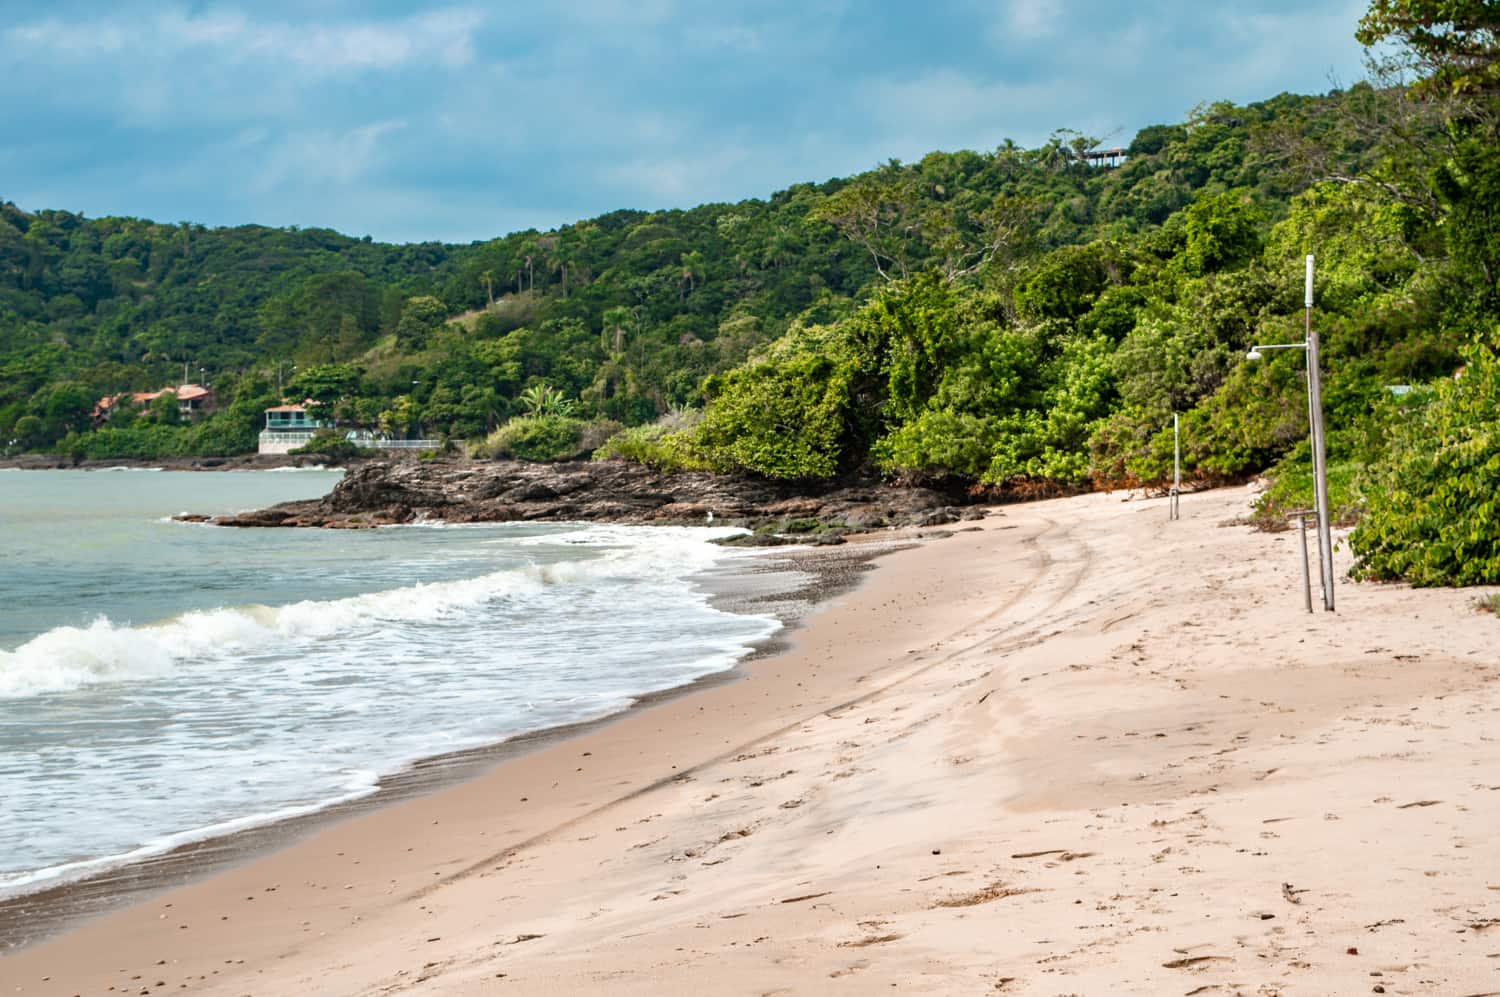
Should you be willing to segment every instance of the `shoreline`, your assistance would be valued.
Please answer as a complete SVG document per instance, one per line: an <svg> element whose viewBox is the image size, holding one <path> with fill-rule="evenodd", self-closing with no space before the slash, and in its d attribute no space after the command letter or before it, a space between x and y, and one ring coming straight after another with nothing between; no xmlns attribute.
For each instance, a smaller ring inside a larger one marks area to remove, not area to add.
<svg viewBox="0 0 1500 997"><path fill-rule="evenodd" d="M213 833L135 858L121 856L96 871L0 898L0 958L66 932L86 919L142 903L158 894L285 848L326 826L474 779L495 768L670 700L742 678L744 666L782 651L804 617L822 602L852 589L874 560L900 546L904 541L868 533L844 548L799 548L750 553L723 561L689 579L707 595L709 604L725 612L772 616L782 624L777 632L755 643L732 667L706 674L679 685L642 693L624 709L601 717L520 733L495 742L418 758L381 777L370 792L227 832ZM780 576L772 585L752 584L752 579Z"/></svg>
<svg viewBox="0 0 1500 997"><path fill-rule="evenodd" d="M274 470L286 468L331 470L352 468L383 458L358 458L342 461L330 459L322 455L267 455L251 454L223 457L167 457L156 459L122 458L75 460L67 455L31 454L0 458L0 470L23 470L36 471L59 470L101 471L114 470L169 471L237 471Z"/></svg>
<svg viewBox="0 0 1500 997"><path fill-rule="evenodd" d="M333 824L294 844L0 959L0 974L17 994L135 993L670 994L1065 993L1485 993L1500 989L1500 858L1490 844L1500 820L1500 658L1495 620L1474 610L1475 592L1344 582L1348 551L1338 551L1339 613L1304 613L1295 540L1243 527L1244 489L1194 494L1171 523L1164 502L1095 495L1015 506L963 533L891 553L854 589L821 605L782 652L746 665L744 678L656 704L440 791Z"/></svg>

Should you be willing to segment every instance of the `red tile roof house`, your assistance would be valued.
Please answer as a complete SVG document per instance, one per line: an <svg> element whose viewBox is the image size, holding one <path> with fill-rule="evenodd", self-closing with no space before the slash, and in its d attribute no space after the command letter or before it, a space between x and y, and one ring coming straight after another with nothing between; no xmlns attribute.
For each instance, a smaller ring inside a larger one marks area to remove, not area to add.
<svg viewBox="0 0 1500 997"><path fill-rule="evenodd" d="M107 422L116 406L127 397L138 407L145 407L163 395L170 393L176 397L180 416L191 420L216 409L216 397L211 389L198 384L184 384L179 386L160 389L154 392L123 393L99 398L91 414L93 423L97 426Z"/></svg>

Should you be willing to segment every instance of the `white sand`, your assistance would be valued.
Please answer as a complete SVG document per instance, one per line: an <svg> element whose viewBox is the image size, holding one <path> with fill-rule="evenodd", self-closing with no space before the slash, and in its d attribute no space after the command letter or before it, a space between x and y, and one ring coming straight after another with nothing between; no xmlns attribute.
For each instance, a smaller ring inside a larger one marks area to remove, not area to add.
<svg viewBox="0 0 1500 997"><path fill-rule="evenodd" d="M672 994L1496 994L1500 981L1500 621L1473 610L1476 593L1340 583L1338 614L1303 612L1294 535L1266 536L1226 522L1245 511L1245 490L1184 496L1182 521L1168 523L1164 504L1099 495L1006 508L973 531L888 556L860 588L816 613L789 653L750 666L747 680L673 700L503 766L472 782L329 827L289 849L101 919L0 961L3 993Z"/></svg>

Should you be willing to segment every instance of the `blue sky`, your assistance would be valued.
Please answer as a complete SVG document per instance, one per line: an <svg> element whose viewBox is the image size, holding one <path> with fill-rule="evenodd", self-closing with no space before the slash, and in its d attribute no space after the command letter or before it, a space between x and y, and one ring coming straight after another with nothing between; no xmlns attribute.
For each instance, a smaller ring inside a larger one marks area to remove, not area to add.
<svg viewBox="0 0 1500 997"><path fill-rule="evenodd" d="M773 0L719 4L674 0L585 0L556 4L320 0L205 3L5 0L0 37L0 197L22 205L206 223L322 226L391 241L484 239L526 227L549 228L621 207L651 209L767 195L794 182L848 175L893 157L910 160L934 149L992 149L1008 137L1029 147L1064 126L1125 143L1143 125L1179 121L1200 100L1257 100L1283 91L1322 92L1361 76L1361 53L1352 36L1363 0L1271 0L1267 2L952 0L858 3L853 0Z"/></svg>

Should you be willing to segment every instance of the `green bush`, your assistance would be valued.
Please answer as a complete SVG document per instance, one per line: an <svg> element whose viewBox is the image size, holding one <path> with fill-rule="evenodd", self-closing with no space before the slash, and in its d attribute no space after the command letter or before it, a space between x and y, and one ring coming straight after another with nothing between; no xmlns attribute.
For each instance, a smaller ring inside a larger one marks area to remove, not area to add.
<svg viewBox="0 0 1500 997"><path fill-rule="evenodd" d="M1388 455L1370 471L1365 515L1349 539L1356 558L1355 577L1386 580L1403 579L1415 585L1467 585L1500 583L1500 363L1488 349L1477 348L1469 352L1469 365L1453 378L1436 384L1431 402L1410 414L1389 445Z"/></svg>
<svg viewBox="0 0 1500 997"><path fill-rule="evenodd" d="M621 459L643 464L663 471L708 470L708 464L693 451L691 432L674 429L658 423L625 429L610 438L593 453L596 460Z"/></svg>
<svg viewBox="0 0 1500 997"><path fill-rule="evenodd" d="M309 442L303 446L288 452L294 455L317 455L336 460L344 460L360 457L374 456L378 452L370 448L361 447L348 440L344 434L336 430L328 429L317 432Z"/></svg>
<svg viewBox="0 0 1500 997"><path fill-rule="evenodd" d="M1305 442L1267 472L1273 484L1257 501L1251 519L1259 528L1276 531L1286 528L1292 510L1314 508L1314 483L1309 445ZM1329 461L1327 466L1330 509L1334 525L1347 525L1357 522L1362 512L1363 501L1359 485L1363 463L1353 460Z"/></svg>
<svg viewBox="0 0 1500 997"><path fill-rule="evenodd" d="M850 438L856 387L868 358L848 336L847 322L833 327L796 328L771 346L767 354L740 367L708 379L704 389L710 400L690 444L711 468L724 472L744 472L777 479L813 479L833 477L845 456L858 456L858 448Z"/></svg>
<svg viewBox="0 0 1500 997"><path fill-rule="evenodd" d="M956 476L979 479L989 468L999 435L998 419L945 408L926 410L877 442L875 456L880 469L906 480L918 480L928 477Z"/></svg>
<svg viewBox="0 0 1500 997"><path fill-rule="evenodd" d="M71 445L70 452L77 456L94 460L123 459L150 459L181 456L189 454L189 427L146 424L142 423L123 429L106 426L96 431L79 436Z"/></svg>
<svg viewBox="0 0 1500 997"><path fill-rule="evenodd" d="M584 444L585 431L589 424L583 420L561 415L538 415L513 418L475 446L472 451L475 457L506 458L537 462L563 461L586 456L589 451Z"/></svg>

